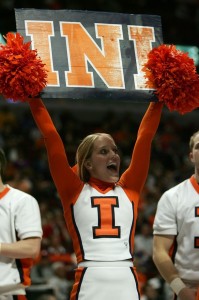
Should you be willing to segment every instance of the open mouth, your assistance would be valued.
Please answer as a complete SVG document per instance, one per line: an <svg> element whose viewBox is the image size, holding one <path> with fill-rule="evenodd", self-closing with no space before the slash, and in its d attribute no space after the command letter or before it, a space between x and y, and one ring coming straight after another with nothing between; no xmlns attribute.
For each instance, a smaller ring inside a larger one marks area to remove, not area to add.
<svg viewBox="0 0 199 300"><path fill-rule="evenodd" d="M108 169L113 171L117 171L117 165L113 163L111 165L110 163L107 167Z"/></svg>

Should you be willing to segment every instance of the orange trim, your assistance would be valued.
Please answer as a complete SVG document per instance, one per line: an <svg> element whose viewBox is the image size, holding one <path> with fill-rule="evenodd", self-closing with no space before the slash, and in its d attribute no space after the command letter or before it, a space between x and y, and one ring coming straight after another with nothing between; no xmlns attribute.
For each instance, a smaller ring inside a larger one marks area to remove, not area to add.
<svg viewBox="0 0 199 300"><path fill-rule="evenodd" d="M199 185L197 181L196 180L195 176L193 174L190 179L190 181L197 193L199 194Z"/></svg>
<svg viewBox="0 0 199 300"><path fill-rule="evenodd" d="M1 193L0 191L0 200L7 194L10 189L7 185Z"/></svg>
<svg viewBox="0 0 199 300"><path fill-rule="evenodd" d="M26 259L17 259L16 261L18 270L20 274L21 282L24 286L30 286L31 282L30 274L31 268L33 264L33 259L29 258L24 258Z"/></svg>
<svg viewBox="0 0 199 300"><path fill-rule="evenodd" d="M86 268L78 268L77 270L76 268L75 277L75 281L72 289L71 294L70 300L73 300L78 299L78 296L80 289L83 278Z"/></svg>
<svg viewBox="0 0 199 300"><path fill-rule="evenodd" d="M65 219L67 223L67 227L69 230L70 236L72 237L73 241L73 247L75 251L78 263L84 259L84 254L83 249L81 246L81 239L79 235L78 234L78 230L76 227L76 226L73 213L73 205L70 205L72 206L64 210L64 213Z"/></svg>

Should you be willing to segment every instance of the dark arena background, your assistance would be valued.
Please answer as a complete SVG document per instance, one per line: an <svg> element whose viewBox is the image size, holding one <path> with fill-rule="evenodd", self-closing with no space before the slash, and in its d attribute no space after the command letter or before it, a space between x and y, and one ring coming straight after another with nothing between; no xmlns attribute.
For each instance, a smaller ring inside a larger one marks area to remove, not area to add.
<svg viewBox="0 0 199 300"><path fill-rule="evenodd" d="M41 255L32 269L32 286L27 291L29 300L51 299L43 296L47 294L56 294L55 281L61 295L56 296L56 300L68 300L71 287L74 277L74 270L76 264L71 241L64 221L62 208L53 182L50 175L44 143L30 113L29 106L25 103L13 103L2 98L0 102L0 146L4 149L8 159L8 166L5 179L11 185L33 195L38 201L41 210L43 229L43 237ZM149 175L142 194L140 202L135 241L135 264L139 277L142 295L141 300L169 300L169 290L160 276L152 260L152 226L158 200L164 191L192 175L193 168L189 160L189 138L198 128L199 113L198 109L184 115L174 112L170 112L165 106L159 128L153 142ZM139 14L159 15L162 19L163 40L165 44L173 44L193 58L198 70L199 64L199 2L195 0L105 0L69 0L16 0L0 0L0 42L3 42L3 35L10 31L16 32L14 8L63 9L85 10ZM135 141L139 124L148 104L131 102L126 103L102 102L80 101L65 99L47 99L45 103L60 134L66 147L67 154L71 165L75 164L75 153L78 145L84 136L93 132L108 132L113 136L120 149L122 161L122 170L126 168L130 160L132 147Z"/></svg>

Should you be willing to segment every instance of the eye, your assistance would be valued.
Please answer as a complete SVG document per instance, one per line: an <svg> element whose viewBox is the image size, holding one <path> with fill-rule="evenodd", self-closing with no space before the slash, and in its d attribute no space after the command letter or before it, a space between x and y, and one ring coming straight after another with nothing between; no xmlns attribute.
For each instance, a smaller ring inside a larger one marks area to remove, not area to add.
<svg viewBox="0 0 199 300"><path fill-rule="evenodd" d="M100 154L107 154L107 150L103 148L103 149L100 150Z"/></svg>
<svg viewBox="0 0 199 300"><path fill-rule="evenodd" d="M114 154L118 154L118 152L119 152L117 148L115 148L112 150L116 153Z"/></svg>
<svg viewBox="0 0 199 300"><path fill-rule="evenodd" d="M198 143L193 147L197 150L199 149L199 143Z"/></svg>

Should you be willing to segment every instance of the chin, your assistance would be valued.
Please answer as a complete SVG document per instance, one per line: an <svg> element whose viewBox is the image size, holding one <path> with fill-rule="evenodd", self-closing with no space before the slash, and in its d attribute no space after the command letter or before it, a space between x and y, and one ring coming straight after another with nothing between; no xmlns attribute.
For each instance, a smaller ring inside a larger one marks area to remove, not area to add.
<svg viewBox="0 0 199 300"><path fill-rule="evenodd" d="M115 183L118 182L119 178L119 176L112 176L114 177L110 178L109 182L111 183Z"/></svg>

